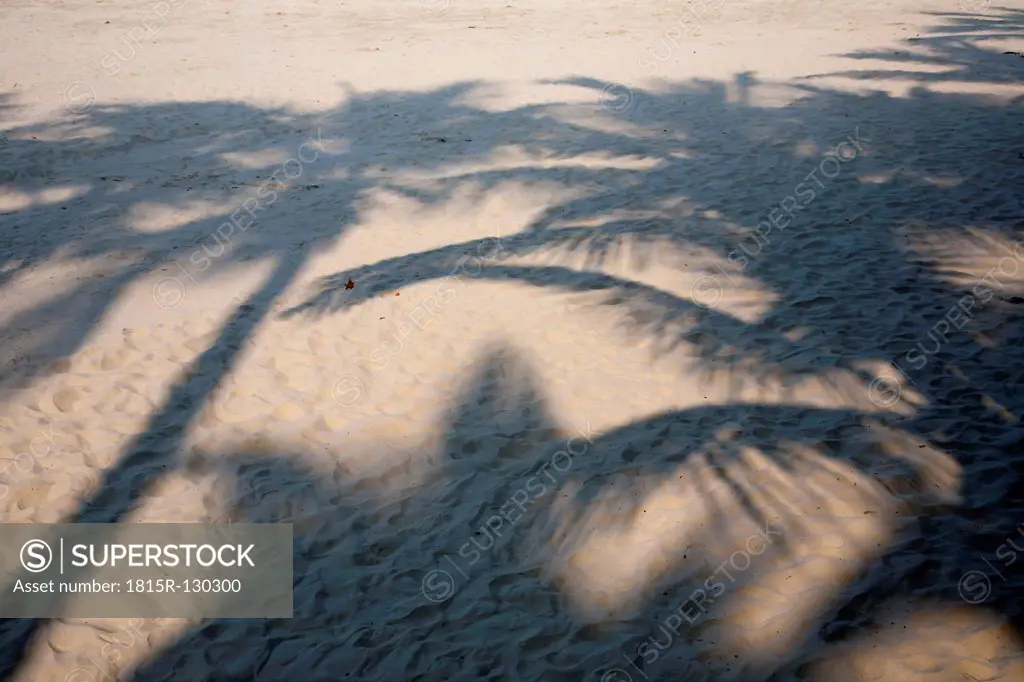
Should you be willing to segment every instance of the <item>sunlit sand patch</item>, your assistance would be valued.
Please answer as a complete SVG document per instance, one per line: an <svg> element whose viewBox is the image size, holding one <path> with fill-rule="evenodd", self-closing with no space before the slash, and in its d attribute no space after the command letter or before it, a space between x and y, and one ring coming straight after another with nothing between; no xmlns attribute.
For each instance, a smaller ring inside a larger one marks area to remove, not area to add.
<svg viewBox="0 0 1024 682"><path fill-rule="evenodd" d="M861 174L857 176L857 180L862 183L869 184L884 184L889 182L897 175L897 171L893 170L881 171Z"/></svg>
<svg viewBox="0 0 1024 682"><path fill-rule="evenodd" d="M873 407L870 411L889 411L906 416L912 416L920 409L928 404L928 400L903 372L899 370L893 361L871 360L860 360L853 363L853 369L870 378L870 381L861 380L861 390Z"/></svg>
<svg viewBox="0 0 1024 682"><path fill-rule="evenodd" d="M980 82L953 79L947 82L937 80L929 84L928 90L936 94L947 94L960 97L967 96L977 97L979 101L986 101L995 107L1011 105L1020 97L1020 84L1012 82L1008 78L1006 83ZM921 81L919 77L909 75L904 77L895 77L890 80L889 91L894 97L912 97L921 89ZM946 69L944 65L935 68ZM917 64L915 70L922 65ZM1016 47L1020 47L1019 42Z"/></svg>
<svg viewBox="0 0 1024 682"><path fill-rule="evenodd" d="M162 646L176 641L197 624L183 619L110 618L106 619L65 619L50 622L44 627L42 635L30 647L30 653L15 679L27 682L37 680L64 680L68 682L84 680L129 679L132 671L146 662Z"/></svg>
<svg viewBox="0 0 1024 682"><path fill-rule="evenodd" d="M198 202L179 202L172 206L167 204L152 202L138 202L132 205L127 216L130 225L138 232L152 234L170 231L203 220L221 216L225 222L230 220L230 213L239 207L233 205L226 209L213 203L200 201ZM208 240L213 238L215 226L211 226ZM211 249L217 249L214 244Z"/></svg>
<svg viewBox="0 0 1024 682"><path fill-rule="evenodd" d="M796 443L789 446L791 460L799 463L788 482L778 477L758 483L753 478L736 477L757 508L768 508L771 496L785 501L781 524L791 519L786 529L788 555L750 576L747 586L757 591L739 590L726 594L720 610L716 607L701 637L716 644L707 651L710 658L759 669L776 665L795 653L851 583L890 549L891 542L909 528L914 516L935 504L958 504L962 473L956 461L948 454L923 445L909 435L877 424L865 424L864 434L844 448L855 459L862 460L861 468ZM749 453L749 469L755 469L759 453Z"/></svg>
<svg viewBox="0 0 1024 682"><path fill-rule="evenodd" d="M7 283L7 297L0 312L0 321L8 325L22 313L50 308L62 301L69 301L87 289L90 279L100 279L123 272L134 264L143 260L146 255L142 249L125 248L100 257L76 258L67 256L70 249L63 249L47 262L38 264L28 273ZM23 279L31 275L48 279L48 286L43 288L25 283ZM60 321L45 318L39 326Z"/></svg>
<svg viewBox="0 0 1024 682"><path fill-rule="evenodd" d="M45 188L32 193L10 188L0 187L0 213L21 211L34 206L46 206L71 201L78 197L86 194L90 188L85 185L69 185L69 186Z"/></svg>
<svg viewBox="0 0 1024 682"><path fill-rule="evenodd" d="M625 154L619 155L608 152L590 152L582 154L571 148L562 148L556 145L546 146L543 136L520 144L504 146L489 152L485 159L455 160L444 166L445 182L449 183L478 174L509 172L526 168L541 170L563 170L565 180L572 180L572 171L577 170L619 170L623 171L650 170L662 163L662 159ZM392 175L396 178L406 182L437 183L438 174L437 169L408 167ZM575 183L552 183L552 189L559 189L563 192L571 192L565 187ZM531 183L534 189L544 187L544 182Z"/></svg>
<svg viewBox="0 0 1024 682"><path fill-rule="evenodd" d="M0 211L7 212L15 212L24 210L30 207L35 203L32 195L24 191L8 189L4 188L0 193Z"/></svg>
<svg viewBox="0 0 1024 682"><path fill-rule="evenodd" d="M961 178L957 177L947 177L928 174L920 176L922 180L936 187L943 189L950 189L960 185L965 181Z"/></svg>
<svg viewBox="0 0 1024 682"><path fill-rule="evenodd" d="M335 273L340 269L361 267L366 264L444 248L440 267L433 278L416 281L417 268L414 262L402 270L402 275L410 278L405 287L422 286L424 291L435 291L441 278L447 275L461 276L461 280L471 281L484 265L507 266L514 263L512 256L515 251L526 248L521 233L536 224L548 206L580 196L583 190L568 189L560 183L540 183L502 182L489 189L473 182L455 183L449 187L437 186L435 173L419 185L424 196L382 189L366 193L360 200L360 212L365 218L346 237L347 250L315 262L308 272L326 275ZM381 225L399 226L406 231L402 240L396 241L378 239ZM439 199L435 204L432 200L436 192Z"/></svg>
<svg viewBox="0 0 1024 682"><path fill-rule="evenodd" d="M238 453L240 457L265 458L268 462L277 456L294 462L294 466L315 476L330 476L334 470L343 471L345 479L371 488L381 495L415 488L437 474L441 459L435 455L439 448L434 435L409 428L409 420L382 417L361 422L358 431L352 428L340 437L337 430L329 428L325 419L315 419L294 437L280 437L263 435L261 425L269 421L267 417L244 422L245 428L225 430L223 436L207 430L193 440L192 448L208 466L231 466L231 461L213 453ZM240 440L237 435L246 432L255 435Z"/></svg>
<svg viewBox="0 0 1024 682"><path fill-rule="evenodd" d="M237 169L252 169L275 168L296 157L301 144L309 140L296 136L297 140L294 145L294 150L286 148L281 144L275 144L272 148L245 152L232 152L222 154L223 162ZM283 182L285 178L283 171L277 175ZM304 153L312 155L312 151L303 148Z"/></svg>
<svg viewBox="0 0 1024 682"><path fill-rule="evenodd" d="M963 301L959 312L961 317L970 315L972 309L990 301L993 296L1008 296L1024 292L1024 242L1010 238L1009 234L1001 234L987 229L971 228L953 233L945 230L937 231L932 227L922 224L910 224L902 230L911 252L932 262L948 284L961 288L965 296L970 295L977 301Z"/></svg>
<svg viewBox="0 0 1024 682"><path fill-rule="evenodd" d="M124 679L136 667L151 659L160 646L176 641L197 623L182 619L65 619L49 622L28 650L24 667L19 670L18 680L57 679ZM214 494L218 481L202 472L175 470L162 471L131 514L121 520L126 523L209 523L217 521L217 504L225 501ZM102 469L84 467L68 458L69 451L62 453L61 465L78 479L74 483L51 491L51 498L45 501L46 510L55 510L54 515L46 514L35 521L55 523L64 522L77 511L81 502L97 493L102 482ZM76 600L83 599L88 595L73 595L66 598L71 609ZM109 450L116 452L119 448L107 443Z"/></svg>
<svg viewBox="0 0 1024 682"><path fill-rule="evenodd" d="M600 272L617 278L603 291L597 287L593 293L574 294L573 307L580 308L590 303L595 306L615 306L621 310L620 319L639 337L678 336L708 314L704 311L730 316L750 325L760 321L778 303L778 295L742 273L722 269L718 258L696 248L683 254L674 244L662 244L633 237L612 239L599 250L587 247L587 234L579 235L579 244L549 250L559 254L559 262L580 269L599 268ZM645 266L638 270L638 262Z"/></svg>
<svg viewBox="0 0 1024 682"><path fill-rule="evenodd" d="M814 140L804 140L797 144L794 150L794 155L801 158L815 158L821 155L820 147Z"/></svg>
<svg viewBox="0 0 1024 682"><path fill-rule="evenodd" d="M885 606L873 620L879 624L874 631L851 642L827 646L822 654L802 668L803 677L814 682L858 682L868 679L879 682L938 682L1024 679L1024 647L1012 625L988 610L964 605L944 605L925 601L901 600Z"/></svg>
<svg viewBox="0 0 1024 682"><path fill-rule="evenodd" d="M726 592L720 605L716 604L701 635L703 640L716 643L706 651L710 658L753 667L776 666L796 649L840 595L872 561L884 554L903 522L898 512L902 506L882 484L847 463L825 457L809 448L793 445L791 454L801 460L800 470L790 480L788 486L769 484L762 489L783 500L792 509L778 522L785 528L788 556L747 576L747 591ZM758 498L769 494L749 486L750 497L760 506ZM746 598L756 593L757 599Z"/></svg>
<svg viewBox="0 0 1024 682"><path fill-rule="evenodd" d="M962 492L964 475L963 468L954 456L937 448L933 443L918 438L903 430L891 428L869 420L859 442L866 447L872 449L882 456L882 461L901 463L918 478L916 482L904 481L891 486L897 493L912 495L916 505L952 507L963 503Z"/></svg>
<svg viewBox="0 0 1024 682"><path fill-rule="evenodd" d="M563 520L552 537L558 561L552 566L557 581L570 597L578 618L586 622L628 618L635 604L660 585L708 578L719 564L747 551L736 583L755 588L759 599L747 602L750 591L726 589L712 607L705 626L716 634L701 636L716 643L714 656L738 657L750 665L775 664L783 653L794 649L840 594L873 561L885 553L904 527L909 512L927 505L936 487L958 488L958 469L946 453L919 451L915 443L891 442L891 451L915 447L907 467L890 466L879 442L865 441L860 447L883 459L869 471L831 455L798 443L782 443L786 467L759 450L741 446L737 458L714 457L715 447L702 454L691 454L685 464L625 494L632 479L620 478L609 482L583 519L572 515L571 503L560 500L550 513ZM785 536L771 552L750 556L749 540L767 520ZM728 430L716 435L724 447L734 439ZM915 469L923 482L915 485L907 472ZM624 509L637 508L630 519L622 519ZM870 454L853 448L850 454L862 458ZM727 530L714 530L721 523Z"/></svg>
<svg viewBox="0 0 1024 682"><path fill-rule="evenodd" d="M553 536L559 560L553 570L560 585L569 594L578 617L587 622L627 618L642 600L642 596L672 575L674 580L704 579L734 552L744 550L744 543L754 536L764 537L764 521L752 519L723 479L754 475L759 481L772 475L767 468L775 466L762 458L753 471L745 464L735 463L733 472L719 470L705 454L695 453L675 471L637 485L637 492L626 495L620 487L630 485L631 478L617 478L592 504L586 518L561 522ZM777 496L763 505L764 516L774 522L788 514L783 496ZM570 509L560 510L559 505L569 504L561 498L551 513L554 518L573 519ZM621 516L626 508L635 510L627 521ZM719 523L729 526L725 533L714 529Z"/></svg>
<svg viewBox="0 0 1024 682"><path fill-rule="evenodd" d="M583 528L564 527L556 533L555 538L571 535L578 536L580 546L567 548L571 552L554 570L561 587L569 596L580 618L587 622L600 622L610 618L623 618L637 605L641 595L672 569L677 553L698 539L709 512L695 485L681 475L658 486L646 496L623 530L602 530L602 525L617 528L622 524L623 507L633 504L633 500L619 501L612 491L607 492L593 504L593 511L580 523ZM693 466L682 466L679 471L692 472ZM558 556L567 556L560 549ZM552 513L560 515L556 508Z"/></svg>
<svg viewBox="0 0 1024 682"><path fill-rule="evenodd" d="M461 240L500 240L512 237L531 226L549 205L577 196L578 192L555 183L538 183L530 184L508 181L489 188L482 187L477 183L458 183L444 190L445 200L436 204L420 201L403 193L380 189L368 194L363 201L364 224L376 226L383 224L403 225L414 224L418 227L402 245L391 244L386 257L454 244ZM500 246L500 242L467 245L467 253L474 255L490 253ZM372 235L379 227L364 233L358 233L349 239L362 241L363 234ZM423 189L428 195L434 190L428 182Z"/></svg>

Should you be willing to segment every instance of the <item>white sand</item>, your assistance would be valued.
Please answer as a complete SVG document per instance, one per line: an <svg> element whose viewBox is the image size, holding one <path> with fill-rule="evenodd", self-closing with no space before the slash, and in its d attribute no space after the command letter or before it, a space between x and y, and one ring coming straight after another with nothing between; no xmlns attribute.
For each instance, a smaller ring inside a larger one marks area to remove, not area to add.
<svg viewBox="0 0 1024 682"><path fill-rule="evenodd" d="M264 3L21 1L0 8L0 448L8 460L0 502L4 522L241 520L296 523L296 617L289 621L41 622L22 656L5 630L5 675L17 680L720 680L909 681L1024 680L1024 651L1013 625L1022 581L985 568L1022 521L1022 305L1024 238L1024 59L1024 13L977 3L903 1L724 0L692 36L686 3L429 0ZM754 228L788 197L803 209L755 242ZM483 524L517 499L528 512L501 526L495 547ZM690 624L678 614L698 588L716 597ZM993 593L983 601L961 575L987 570ZM244 221L222 248L211 235L234 214Z"/></svg>

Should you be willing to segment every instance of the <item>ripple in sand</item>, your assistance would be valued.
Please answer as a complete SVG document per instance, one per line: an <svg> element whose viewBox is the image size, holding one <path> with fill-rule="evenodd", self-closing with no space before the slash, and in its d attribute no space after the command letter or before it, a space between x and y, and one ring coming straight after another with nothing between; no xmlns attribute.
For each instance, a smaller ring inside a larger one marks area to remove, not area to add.
<svg viewBox="0 0 1024 682"><path fill-rule="evenodd" d="M299 420L307 416L308 412L298 405L292 402L284 402L275 407L272 413L273 418L291 422Z"/></svg>
<svg viewBox="0 0 1024 682"><path fill-rule="evenodd" d="M55 406L61 413L74 413L83 396L82 392L72 388L68 388L56 391L52 399Z"/></svg>
<svg viewBox="0 0 1024 682"><path fill-rule="evenodd" d="M251 396L233 395L224 402L215 406L214 411L216 418L223 422L233 424L262 417L267 409L267 403L261 399Z"/></svg>

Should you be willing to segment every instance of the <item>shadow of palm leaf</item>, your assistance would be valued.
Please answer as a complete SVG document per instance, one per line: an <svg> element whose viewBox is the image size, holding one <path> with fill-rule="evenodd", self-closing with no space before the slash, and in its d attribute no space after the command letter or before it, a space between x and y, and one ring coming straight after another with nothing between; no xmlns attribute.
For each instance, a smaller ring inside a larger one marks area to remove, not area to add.
<svg viewBox="0 0 1024 682"><path fill-rule="evenodd" d="M573 168L583 196L549 206L526 230L501 239L498 250L486 239L378 262L324 279L317 292L286 314L323 314L363 303L381 291L435 278L513 279L558 293L596 291L592 305L611 305L623 311L619 323L645 341L662 340L654 355L682 352L709 376L718 371L737 379L791 386L807 377L856 406L848 411L801 407L725 406L722 414L746 410L806 429L787 439L719 443L705 433L687 435L716 486L729 490L746 515L761 522L786 506L786 493L760 492L744 452L755 451L795 481L808 476L811 461L823 472L833 465L881 480L874 490L942 538L944 551L897 540L873 560L891 572L885 577L866 566L853 587L820 613L821 618L863 608L902 588L917 573L942 576L931 588L941 599L954 600L956 576L973 560L953 547L978 542L972 531L939 529L958 499L1006 531L1008 522L994 499L1019 507L1020 496L1006 475L1007 462L990 467L1021 439L1019 401L1001 392L1010 417L995 416L982 392L1013 381L1015 352L1005 344L1019 335L1019 325L1006 327L1012 304L986 312L1005 333L1000 347L982 349L970 335L944 336L940 347L896 391L897 402L877 406L885 414L870 418L870 390L892 364L902 372L904 359L972 288L949 278L958 254L980 242L1019 237L1019 199L1006 190L1021 178L1019 164L1006 154L983 166L943 139L962 121L987 121L971 133L977 149L999 149L1022 123L1012 101L914 88L904 97L792 85L798 99L784 108L753 105L759 82L743 73L731 84L691 83L656 92L634 91L636 107L619 118L620 132L594 127L594 136L581 135L575 122L571 138L578 155L650 160L645 168ZM687 267L709 253L728 264L744 245L742 276L728 277L734 290L749 282L774 304L754 321L722 306L710 312L682 290L659 287L605 271L637 252L634 265ZM846 138L862 122L869 147L822 191L822 195L760 245L754 238L763 214L746 213L728 199L750 187L765 188L765 168L778 169L777 199L765 205L765 214L793 194L825 150ZM572 498L537 542L559 535L569 552L601 527L612 533L635 520L635 498L645 491L618 480L613 492L582 474ZM943 44L935 60L949 66L948 80L968 83L983 77L955 65L980 62L979 55ZM518 173L524 181L551 173L520 168L491 173L455 175L449 182L492 187ZM913 228L945 237L948 248L925 259L907 234ZM649 452L655 461L674 462L655 439L645 438L640 446L619 444L621 452ZM969 199L949 189L965 183L994 189L986 198ZM1017 283L1001 284L1000 300L1011 302L1024 290ZM977 67L995 82L1012 82L1019 74ZM858 446L855 435L876 428L887 434ZM365 290L344 291L348 278L371 283ZM597 92L604 83L580 78L574 83ZM529 262L554 256L576 266ZM589 112L560 109L560 114L582 120ZM919 449L933 454L928 464L911 457ZM720 136L729 136L731 153L721 153ZM701 111L700 123L688 120L686 111ZM1019 608L1010 605L1003 613L1019 619ZM973 19L951 28L963 34ZM693 413L684 410L672 418L689 420ZM487 244L488 259L473 251ZM957 38L978 45L978 35ZM956 483L962 467L964 496ZM958 466L943 451L957 453Z"/></svg>
<svg viewBox="0 0 1024 682"><path fill-rule="evenodd" d="M930 84L939 83L1016 85L1022 81L1022 73L1018 56L991 49L986 44L1019 37L1024 28L1024 12L1018 8L1001 7L987 9L984 14L948 13L929 13L943 23L929 29L924 37L916 37L909 40L910 52L894 54L888 51L863 51L843 56L854 60L886 62L903 66L872 69L850 70L828 75L864 80L902 78ZM820 78L827 74L821 74L810 78Z"/></svg>
<svg viewBox="0 0 1024 682"><path fill-rule="evenodd" d="M813 510L832 502L820 481L863 472L888 483L892 495L921 501L948 473L930 456L900 465L878 448L895 432L854 412L783 406L720 406L655 415L595 436L574 453L571 470L530 502L523 517L502 531L485 531L489 516L565 444L528 360L512 348L494 343L471 368L454 404L444 412L437 452L411 451L386 458L341 441L326 453L310 453L285 443L196 454L181 462L194 476L204 472L219 484L211 495L223 505L223 521L295 524L296 618L288 620L207 621L168 645L133 674L133 680L200 679L285 679L299 670L319 681L346 674L382 681L415 667L425 679L507 679L512 674L533 678L558 669L572 675L597 668L606 655L649 627L666 604L683 599L707 566L715 564L756 527L774 523L786 530L731 589L755 580L769 565L799 551L813 527ZM638 566L650 559L628 531L646 516L660 516L665 528L688 523L688 531L655 538L663 571L652 570L627 593L633 611L602 624L587 616L590 594L579 585L603 586L607 577L599 571L569 577L561 570L579 555L595 532L620 539L613 551ZM423 559L445 567L444 556L461 561L466 576L451 600L436 604L422 593ZM679 481L680 472L692 479L690 487L670 489L688 511L677 519L651 505L650 490ZM522 629L522 639L511 643L500 637L511 611ZM460 548L474 540L482 552L480 559L466 564ZM878 509L876 495L863 490L852 502ZM479 632L494 630L481 652ZM871 428L880 431L872 441L863 434ZM702 658L719 650L704 645ZM784 438L773 437L782 423Z"/></svg>
<svg viewBox="0 0 1024 682"><path fill-rule="evenodd" d="M938 265L912 259L902 230L914 220L961 237L968 222L992 234L1005 233L1019 216L1020 198L1003 190L1019 186L1020 163L1004 154L977 168L977 158L940 142L963 121L983 121L971 138L979 150L1001 149L1020 118L1016 109L988 98L913 90L907 97L762 83L746 72L727 84L699 81L637 94L635 109L615 118L582 107L534 106L494 114L466 104L471 88L462 84L434 94L356 96L351 111L416 116L415 123L448 135L472 129L479 144L453 154L459 160L486 161L495 149L520 149L529 160L501 171L453 171L446 180L418 183L381 182L372 171L378 164L367 130L342 128L336 136L350 146L332 157L342 171L324 183L339 196L341 218L322 233L335 239L355 225L361 197L378 186L426 202L439 202L467 185L483 193L508 182L573 182L584 196L555 202L525 231L391 259L337 273L288 315L341 311L400 285L446 277L513 280L563 293L597 292L595 303L624 310L620 322L641 338L661 340L655 354L685 352L701 371L786 385L803 376L828 384L837 368L862 395L877 376L868 365L899 357L966 294L963 285L947 283ZM955 599L949 577L970 563L963 554L943 555L949 545L991 540L1020 505L1020 463L1006 455L1020 440L1019 426L993 414L977 385L1020 363L1015 327L994 350L967 338L953 339L915 378L925 399L910 402L911 414L868 416L862 401L849 409L756 402L683 410L631 423L600 439L568 484L545 502L542 527L523 526L522 547L539 552L520 566L544 603L558 597L542 578L541 544L551 542L576 555L598 531L622 539L643 513L642 496L689 473L694 483L680 499L699 501L701 513L660 513L665 524L686 521L645 564L640 554L627 555L624 594L642 609L656 603L649 592L684 573L680 591L688 590L687 541L704 545L717 560L738 537L732 523L755 525L779 517L796 529L790 552L813 532L799 512L835 500L808 483L860 475L892 516L941 512L952 501L957 469L939 449L955 451L965 473L963 515L984 520L994 532L981 534L940 514L924 521L936 546L930 553L889 544L869 564L842 574L857 585L813 606L815 622L905 586L906 576L937 561L943 580L929 588L945 600ZM75 518L120 521L160 474L142 465L177 467L182 435L285 286L293 282L314 247L306 234L282 243L256 235L236 253L264 257L278 266L261 290L172 388L170 398L104 478L104 490L84 503ZM611 270L627 252L649 266L676 270L697 258L689 284L739 250L747 259L731 293L748 285L772 304L756 316L742 315L727 300L713 310L699 304L679 281L663 286L612 273L528 262L552 255ZM870 147L816 199L754 252L746 250L762 220L830 147L850 134L859 122L868 122ZM363 639L378 650L348 669L377 666L393 646L445 622L447 610L403 603L397 622L413 614L416 626L401 634L360 621L339 640ZM553 644L593 645L591 629L555 637L549 631L572 621L562 612L527 641L551 669L563 671L583 665L551 651ZM153 262L209 233L226 212L218 209L216 219L191 221L169 242L122 231ZM256 658L283 666L295 661L288 624L270 623ZM22 241L4 264L14 270L58 253L54 245ZM499 473L523 475L528 461L514 457L485 477L465 463L461 485L493 484ZM461 617L474 615L478 598L500 592L498 582L473 586L454 608ZM857 536L857 546L900 535L891 517ZM783 108L757 103L761 89L796 91L800 96ZM200 638L187 640L166 659L195 652L223 631L212 625ZM518 664L512 653L496 647L472 674L495 675L494 659ZM731 198L757 190L776 197L754 213ZM948 189L960 181L1001 191L968 199ZM586 156L605 158L604 166L573 164L568 173L545 165ZM110 279L118 288L153 266L132 264ZM82 156L102 149L78 140L59 152ZM343 582L317 602L342 609ZM118 292L101 290L91 316L101 315ZM92 188L89 201L117 201L118 191ZM74 247L93 257L110 248L96 228L97 247ZM282 132L280 116L249 112L255 119ZM51 221L59 209L49 205L25 216ZM170 118L187 127L194 105L185 105ZM439 155L427 171L447 172L452 159ZM1001 397L1017 415L1019 403L1009 385ZM364 558L370 563L395 549L375 546ZM593 594L565 589L572 599L586 606ZM951 363L970 367L968 380L947 371ZM371 524L352 524L349 529L359 542ZM595 93L601 84L589 78L573 82ZM437 676L465 670L449 659ZM543 413L532 424L544 434L551 422ZM1020 618L1018 603L1007 601L1006 616ZM448 434L447 445L465 453L459 437ZM107 138L105 145L148 142L123 138ZM4 177L20 191L35 185ZM977 55L952 52L947 63ZM405 567L406 585L421 567ZM285 479L306 475L283 466ZM357 586L380 585L375 573ZM8 657L19 659L22 646L11 646ZM219 157L197 141L196 152ZM283 518L256 509L255 518ZM395 136L420 132L401 126ZM211 120L226 112L204 109ZM520 394L534 395L525 379ZM350 278L366 284L346 289ZM478 509L465 522L479 522ZM620 477L605 486L600 477Z"/></svg>
<svg viewBox="0 0 1024 682"><path fill-rule="evenodd" d="M407 117L406 126L453 125L477 111L458 102L473 86L460 84L431 93L376 93L357 95L333 113L318 116L221 102L92 108L87 114L45 125L10 128L3 133L13 140L3 151L15 155L31 151L36 160L29 172L2 176L0 190L18 195L30 205L3 228L17 237L3 253L3 272L15 272L62 259L81 266L93 259L131 253L131 257L104 270L101 284L83 283L53 300L13 315L0 329L5 337L72 302L77 314L56 316L51 329L14 349L33 362L4 373L4 390L15 389L66 369L66 363L51 361L75 354L90 336L73 325L88 321L94 329L130 284L144 275L182 261L188 252L199 253L201 239L210 239L240 207L217 196L213 215L155 234L133 226L132 212L153 203L186 203L192 176L177 177L179 160L162 161L155 170L135 153L140 145L150 156L171 141L189 146L191 161L208 172L232 175L234 187L265 176L281 165L265 161L269 152L286 153L279 137L313 129L329 120L323 135L344 148L325 150L326 166L344 165L345 173L324 176L321 188L329 191L336 216L311 233L293 233L288 226L267 217L243 238L208 255L211 264L197 281L186 271L196 285L254 258L274 264L268 276L211 337L212 343L176 375L166 398L100 478L98 490L86 498L66 522L120 522L136 508L162 476L178 467L177 454L193 421L237 363L243 348L279 297L298 277L314 250L334 241L358 223L358 202L373 189L388 186L373 175L375 149L348 116L368 110ZM102 176L77 192L70 208L87 212L90 221L65 223L52 234L39 230L35 239L23 238L22 226L56 221L67 207L39 200L40 180L70 184L76 179L52 176L49 166L66 157L84 161L75 171L85 174L109 167L109 153L123 160L116 190ZM3 673L16 675L28 645L43 622L18 620L3 623ZM418 163L419 154L392 160L398 169ZM172 177L167 193L152 187L153 182ZM488 148L481 144L465 156L488 155ZM440 194L418 192L417 198L440 200ZM238 125L249 125L248 136L238 134ZM396 134L410 134L408 127L395 126ZM95 213L114 203L115 211ZM232 130L224 129L225 120L232 120Z"/></svg>

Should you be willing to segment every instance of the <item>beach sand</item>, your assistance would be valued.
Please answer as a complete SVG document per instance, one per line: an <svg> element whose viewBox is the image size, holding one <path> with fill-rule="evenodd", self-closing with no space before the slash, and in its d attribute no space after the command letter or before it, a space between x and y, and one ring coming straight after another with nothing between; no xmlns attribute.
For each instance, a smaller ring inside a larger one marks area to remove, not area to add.
<svg viewBox="0 0 1024 682"><path fill-rule="evenodd" d="M912 682L1024 680L1019 547L1024 547L1024 333L1024 12L983 2L742 0L702 3L459 0L223 3L192 0L45 3L23 0L0 8L0 439L3 522L279 522L295 524L293 620L3 620L2 678L30 682L97 680L498 680Z"/></svg>

